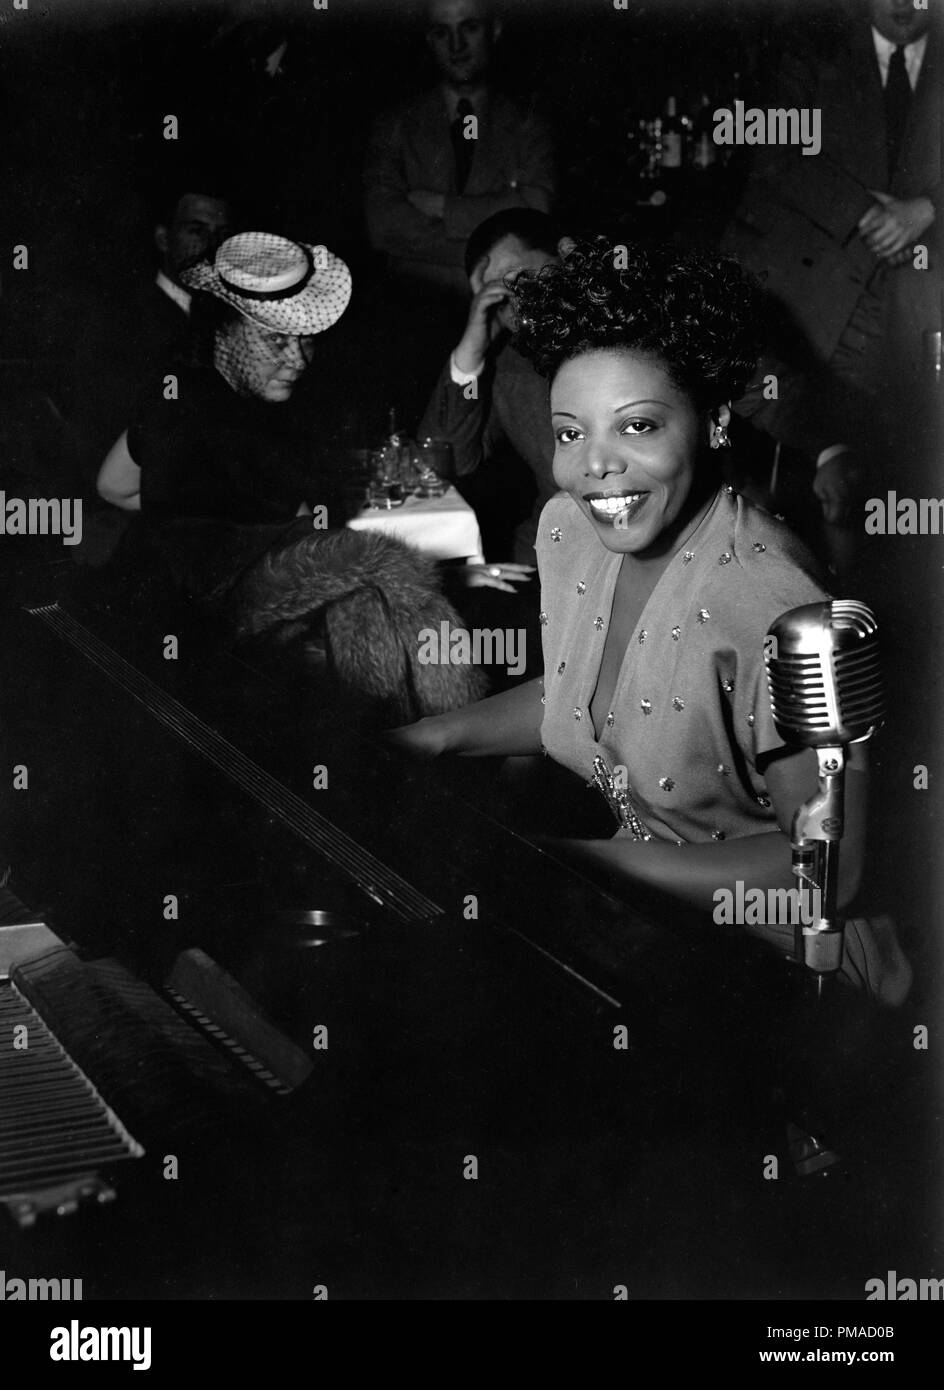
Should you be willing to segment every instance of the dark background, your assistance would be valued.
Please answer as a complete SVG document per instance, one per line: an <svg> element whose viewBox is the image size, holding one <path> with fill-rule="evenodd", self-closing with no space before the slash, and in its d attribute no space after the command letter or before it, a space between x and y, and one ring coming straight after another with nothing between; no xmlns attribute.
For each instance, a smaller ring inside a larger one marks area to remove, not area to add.
<svg viewBox="0 0 944 1390"><path fill-rule="evenodd" d="M433 80L415 4L333 0L323 13L302 0L253 0L258 29L220 35L224 11L220 0L33 0L25 13L3 0L0 9L0 82L2 99L0 244L27 244L31 269L14 273L3 255L1 358L56 360L67 354L74 318L94 295L113 296L127 276L151 274L155 193L175 164L191 163L238 187L249 219L272 230L324 241L348 259L356 277L372 270L361 219L361 163L369 123L380 110ZM502 86L525 101L532 98L554 126L559 151L560 211L567 224L642 233L635 210L634 137L638 117L658 115L670 94L693 114L704 92L715 106L762 88L768 66L787 40L797 17L827 25L836 5L819 0L630 0L628 11L615 11L610 0L507 0L496 74ZM263 27L290 39L280 100L259 110L247 74L247 47ZM179 141L162 140L163 117L178 116ZM724 188L736 188L737 160ZM699 218L690 235L707 235Z"/></svg>

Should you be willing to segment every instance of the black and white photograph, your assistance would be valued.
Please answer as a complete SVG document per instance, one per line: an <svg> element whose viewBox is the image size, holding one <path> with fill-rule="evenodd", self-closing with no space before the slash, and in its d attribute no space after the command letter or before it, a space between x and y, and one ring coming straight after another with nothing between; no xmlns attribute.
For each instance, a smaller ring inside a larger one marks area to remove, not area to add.
<svg viewBox="0 0 944 1390"><path fill-rule="evenodd" d="M159 1321L225 1314L237 1370L243 1305L281 1305L303 1339L333 1320L311 1302L626 1302L634 1346L706 1366L696 1330L714 1328L741 1363L909 1363L908 1348L944 1297L942 622L944 602L943 0L0 0L0 1303L35 1304L25 1363L178 1373L189 1361Z"/></svg>

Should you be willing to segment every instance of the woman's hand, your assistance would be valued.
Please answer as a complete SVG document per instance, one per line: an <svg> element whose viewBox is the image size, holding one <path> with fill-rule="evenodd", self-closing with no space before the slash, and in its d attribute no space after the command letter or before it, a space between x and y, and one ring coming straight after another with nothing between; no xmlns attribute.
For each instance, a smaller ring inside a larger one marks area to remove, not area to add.
<svg viewBox="0 0 944 1390"><path fill-rule="evenodd" d="M102 464L97 477L97 492L102 499L126 511L141 511L140 489L142 472L129 453L127 430L115 442Z"/></svg>
<svg viewBox="0 0 944 1390"><path fill-rule="evenodd" d="M526 582L535 572L534 566L509 562L499 564L469 564L460 568L456 571L466 587L490 587L511 593L516 592L514 585Z"/></svg>
<svg viewBox="0 0 944 1390"><path fill-rule="evenodd" d="M427 718L410 725L403 726L384 732L384 741L393 747L423 759L432 759L442 755L446 748L446 741L443 725L436 720Z"/></svg>

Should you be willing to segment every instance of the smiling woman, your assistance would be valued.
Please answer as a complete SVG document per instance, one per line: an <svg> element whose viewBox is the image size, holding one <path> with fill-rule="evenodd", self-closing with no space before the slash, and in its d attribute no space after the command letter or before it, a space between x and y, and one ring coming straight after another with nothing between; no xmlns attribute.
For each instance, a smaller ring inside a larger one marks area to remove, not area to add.
<svg viewBox="0 0 944 1390"><path fill-rule="evenodd" d="M732 261L633 250L601 241L577 246L562 264L519 275L514 288L520 327L516 345L550 378L555 480L562 490L542 511L537 548L542 590L544 680L404 732L403 742L425 751L476 754L542 751L601 790L617 823L613 839L570 844L570 851L619 882L660 888L699 908L710 909L719 890L791 888L790 829L794 813L818 787L815 755L785 747L772 718L763 657L767 629L785 610L827 599L809 555L784 525L722 485L718 451L726 446L731 401L743 388L757 356L759 291ZM892 933L861 920L847 924L845 974L893 1003L907 987L908 970ZM864 854L867 771L864 747L850 749L840 895L847 905L858 889ZM791 928L768 922L759 934L789 951Z"/></svg>

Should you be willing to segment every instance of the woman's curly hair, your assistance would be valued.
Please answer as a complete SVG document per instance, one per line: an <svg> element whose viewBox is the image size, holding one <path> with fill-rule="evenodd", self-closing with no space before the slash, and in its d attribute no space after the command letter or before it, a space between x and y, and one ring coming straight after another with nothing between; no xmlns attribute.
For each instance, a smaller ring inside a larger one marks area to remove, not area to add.
<svg viewBox="0 0 944 1390"><path fill-rule="evenodd" d="M759 285L733 260L705 254L680 254L671 248L645 249L637 246L615 245L603 237L577 243L561 265L549 265L537 272L521 271L513 284L519 325L514 344L542 374L552 379L564 362L594 350L623 348L656 356L665 364L672 380L701 410L739 397L750 379L760 353L763 296Z"/></svg>

